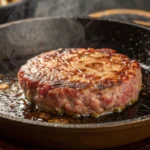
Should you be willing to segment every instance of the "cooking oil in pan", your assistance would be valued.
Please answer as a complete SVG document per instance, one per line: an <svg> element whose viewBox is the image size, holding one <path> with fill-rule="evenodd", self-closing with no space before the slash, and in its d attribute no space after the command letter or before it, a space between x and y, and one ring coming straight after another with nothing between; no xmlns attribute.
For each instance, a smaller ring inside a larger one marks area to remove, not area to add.
<svg viewBox="0 0 150 150"><path fill-rule="evenodd" d="M149 85L147 85L149 80L150 80L147 70L142 70L143 72L143 87L140 93L138 102L137 102L131 106L127 107L123 112L119 113L107 113L97 118L87 117L74 117L64 116L66 115L59 116L41 111L36 107L31 104L25 97L23 93L23 92L18 85L18 81L16 76L17 72L17 71L12 72L6 75L1 74L0 77L0 89L1 87L0 94L0 113L6 114L10 116L28 119L37 121L46 122L53 122L66 124L71 123L100 123L116 121L135 118L136 117L138 117L150 114L150 92L147 90L150 90L148 87L150 87Z"/></svg>

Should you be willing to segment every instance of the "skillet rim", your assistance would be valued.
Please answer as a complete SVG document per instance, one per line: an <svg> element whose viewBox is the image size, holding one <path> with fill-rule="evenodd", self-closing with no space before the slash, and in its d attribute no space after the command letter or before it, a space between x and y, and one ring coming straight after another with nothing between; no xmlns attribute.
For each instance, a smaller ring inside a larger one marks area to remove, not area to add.
<svg viewBox="0 0 150 150"><path fill-rule="evenodd" d="M113 22L121 24L125 24L131 26L141 28L147 30L149 30L150 32L150 28L145 26L141 25L126 21L114 19L97 18L88 17L87 15L87 17L83 16L84 17L80 16L82 17L62 17L58 16L50 17L52 16L48 16L44 17L40 17L32 18L22 19L15 21L9 22L4 24L0 24L0 29L6 27L13 25L22 23L27 22L37 21L42 20L57 19L74 19L79 20L77 19L81 20L82 19L87 20L91 20L95 21L94 20ZM25 0L21 0L23 1Z"/></svg>
<svg viewBox="0 0 150 150"><path fill-rule="evenodd" d="M32 125L55 128L80 129L99 128L103 129L104 128L110 128L120 126L125 127L132 124L137 124L145 122L150 121L150 114L142 116L143 117L137 117L135 118L118 121L115 121L103 123L97 123L75 124L71 124L53 123L49 123L45 122L35 121L29 119L19 118L1 113L0 114L0 119L6 119L6 120L20 123ZM122 24L134 27L141 29L147 30L150 31L150 28L140 25L139 25L125 21L120 21L113 19L103 19L99 18L81 17L61 17L58 16L54 17L42 17L32 18L15 21L0 25L0 29L7 28L5 27L10 27L10 26L22 23L45 20L56 19L81 19L94 21L95 20L110 22L114 22L120 24Z"/></svg>

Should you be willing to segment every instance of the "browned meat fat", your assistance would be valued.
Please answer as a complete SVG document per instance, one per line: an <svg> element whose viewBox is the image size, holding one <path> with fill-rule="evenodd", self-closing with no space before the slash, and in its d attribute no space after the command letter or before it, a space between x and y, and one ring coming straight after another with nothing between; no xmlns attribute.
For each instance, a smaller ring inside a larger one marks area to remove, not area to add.
<svg viewBox="0 0 150 150"><path fill-rule="evenodd" d="M108 110L112 110L119 107L124 107L128 105L132 100L136 101L138 97L141 87L142 81L142 77L141 70L139 64L136 60L131 60L126 56L118 53L114 50L105 48L101 49L86 48L73 48L71 49L63 49L55 50L43 53L27 61L27 63L21 67L18 73L18 78L20 85L24 92L28 100L47 111L63 112L71 114L89 115L94 114L100 114Z"/></svg>

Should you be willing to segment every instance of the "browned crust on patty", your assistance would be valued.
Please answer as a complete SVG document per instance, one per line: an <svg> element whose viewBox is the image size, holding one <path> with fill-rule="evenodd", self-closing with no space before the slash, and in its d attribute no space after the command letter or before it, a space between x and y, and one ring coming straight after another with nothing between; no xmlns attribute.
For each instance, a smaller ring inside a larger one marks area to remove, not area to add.
<svg viewBox="0 0 150 150"><path fill-rule="evenodd" d="M27 64L20 69L18 76L21 77L26 78L33 83L43 84L48 83L53 88L69 87L70 88L81 89L90 88L94 90L99 90L111 87L117 85L121 84L124 80L128 80L129 76L136 74L131 70L134 68L139 68L139 64L135 61L131 61L126 55L118 54L115 50L107 49L95 49L91 48L87 49L81 48L76 49L61 49L44 53L40 55L35 57L27 62Z"/></svg>

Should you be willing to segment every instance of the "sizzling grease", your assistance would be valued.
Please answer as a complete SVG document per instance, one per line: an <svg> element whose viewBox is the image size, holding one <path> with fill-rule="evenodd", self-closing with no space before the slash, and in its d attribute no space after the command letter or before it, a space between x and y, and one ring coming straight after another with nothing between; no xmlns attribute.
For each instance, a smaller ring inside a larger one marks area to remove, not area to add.
<svg viewBox="0 0 150 150"><path fill-rule="evenodd" d="M16 71L6 75L0 75L0 88L2 84L5 88L1 88L0 91L0 113L7 114L10 116L29 119L32 120L44 122L54 122L66 124L71 123L93 123L106 122L122 120L132 118L139 116L143 116L143 111L144 109L144 114L149 114L150 112L149 105L148 101L142 101L148 96L147 93L147 89L144 85L140 95L138 103L137 103L130 107L126 108L126 110L121 113L112 113L104 115L99 118L83 117L79 118L75 116L71 118L72 117L64 116L59 116L44 112L31 104L25 97L22 91L18 85L18 82L16 77L17 71Z"/></svg>

